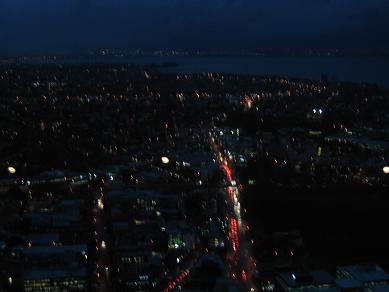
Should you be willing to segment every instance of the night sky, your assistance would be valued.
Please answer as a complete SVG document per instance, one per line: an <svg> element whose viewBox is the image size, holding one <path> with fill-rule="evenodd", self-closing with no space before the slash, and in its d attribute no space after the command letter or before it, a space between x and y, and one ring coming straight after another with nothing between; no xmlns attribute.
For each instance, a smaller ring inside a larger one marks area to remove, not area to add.
<svg viewBox="0 0 389 292"><path fill-rule="evenodd" d="M5 54L11 53L78 52L84 50L105 48L148 49L239 49L262 48L304 48L389 49L389 1L385 0L0 0L0 53Z"/></svg>

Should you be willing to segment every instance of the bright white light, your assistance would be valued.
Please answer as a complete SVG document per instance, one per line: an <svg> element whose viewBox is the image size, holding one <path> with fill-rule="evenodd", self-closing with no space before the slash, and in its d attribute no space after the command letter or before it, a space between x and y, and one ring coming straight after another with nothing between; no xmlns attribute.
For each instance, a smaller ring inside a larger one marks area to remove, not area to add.
<svg viewBox="0 0 389 292"><path fill-rule="evenodd" d="M389 166L385 166L384 168L383 166L383 171L385 174L389 174Z"/></svg>
<svg viewBox="0 0 389 292"><path fill-rule="evenodd" d="M316 109L313 109L313 113L316 114Z"/></svg>
<svg viewBox="0 0 389 292"><path fill-rule="evenodd" d="M296 278L295 274L292 274L293 281L294 280L296 280Z"/></svg>
<svg viewBox="0 0 389 292"><path fill-rule="evenodd" d="M104 209L104 205L102 199L98 199L98 203L97 204L99 209L102 210Z"/></svg>
<svg viewBox="0 0 389 292"><path fill-rule="evenodd" d="M164 156L160 158L162 159L161 160L163 164L168 164L170 161L168 157Z"/></svg>
<svg viewBox="0 0 389 292"><path fill-rule="evenodd" d="M104 249L106 248L106 244L105 241L102 241L101 244L101 248Z"/></svg>
<svg viewBox="0 0 389 292"><path fill-rule="evenodd" d="M319 109L319 113L322 114L323 113L322 109Z"/></svg>
<svg viewBox="0 0 389 292"><path fill-rule="evenodd" d="M16 169L14 167L10 166L7 168L7 169L10 174L12 174L16 173Z"/></svg>
<svg viewBox="0 0 389 292"><path fill-rule="evenodd" d="M112 182L114 179L112 175L109 176L109 177Z"/></svg>
<svg viewBox="0 0 389 292"><path fill-rule="evenodd" d="M178 258L176 258L177 265L179 262L180 264L180 259Z"/></svg>

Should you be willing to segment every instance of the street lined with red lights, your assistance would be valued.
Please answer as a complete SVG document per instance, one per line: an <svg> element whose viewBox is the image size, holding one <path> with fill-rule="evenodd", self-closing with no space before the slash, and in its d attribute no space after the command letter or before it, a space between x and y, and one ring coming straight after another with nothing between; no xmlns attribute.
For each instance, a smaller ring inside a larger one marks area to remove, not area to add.
<svg viewBox="0 0 389 292"><path fill-rule="evenodd" d="M243 223L240 210L239 188L237 186L236 180L233 176L233 174L228 157L224 156L221 144L210 131L210 145L213 152L219 163L219 167L223 172L227 181L228 185L226 189L227 205L227 213L228 237L230 244L231 251L227 257L229 264L230 270L228 273L233 280L238 281L243 291L257 291L251 278L256 274L255 263L250 255L251 246L252 242L248 241L245 236L245 232L247 228L247 224Z"/></svg>
<svg viewBox="0 0 389 292"><path fill-rule="evenodd" d="M221 164L221 167L225 172L228 182L231 183L232 181L231 170L226 163L227 163L227 160L224 160L224 164Z"/></svg>
<svg viewBox="0 0 389 292"><path fill-rule="evenodd" d="M162 291L167 292L171 291L176 288L179 284L181 282L189 275L189 271L188 270L184 270L186 271L181 272L178 276L174 281L169 281L168 286L167 288Z"/></svg>
<svg viewBox="0 0 389 292"><path fill-rule="evenodd" d="M229 221L229 238L231 242L232 246L234 252L237 252L236 251L239 246L239 242L237 230L237 226L236 219L232 218L230 218Z"/></svg>
<svg viewBox="0 0 389 292"><path fill-rule="evenodd" d="M197 258L194 258L187 266L187 268L182 270L179 273L175 278L174 280L170 280L167 285L167 286L163 291L163 292L167 292L172 291L180 286L187 278L190 274L191 270L195 265L197 261Z"/></svg>

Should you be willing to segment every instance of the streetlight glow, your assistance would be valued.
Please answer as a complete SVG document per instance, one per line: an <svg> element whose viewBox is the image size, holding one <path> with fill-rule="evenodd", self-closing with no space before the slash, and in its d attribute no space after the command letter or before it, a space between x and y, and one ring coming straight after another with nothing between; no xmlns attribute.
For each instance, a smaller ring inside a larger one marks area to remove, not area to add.
<svg viewBox="0 0 389 292"><path fill-rule="evenodd" d="M16 173L16 169L14 167L10 166L7 168L7 169L10 174L12 174Z"/></svg>
<svg viewBox="0 0 389 292"><path fill-rule="evenodd" d="M162 159L161 160L163 164L168 164L170 161L168 157L164 156L160 158Z"/></svg>
<svg viewBox="0 0 389 292"><path fill-rule="evenodd" d="M389 166L385 166L384 168L383 166L383 173L385 174L389 174Z"/></svg>

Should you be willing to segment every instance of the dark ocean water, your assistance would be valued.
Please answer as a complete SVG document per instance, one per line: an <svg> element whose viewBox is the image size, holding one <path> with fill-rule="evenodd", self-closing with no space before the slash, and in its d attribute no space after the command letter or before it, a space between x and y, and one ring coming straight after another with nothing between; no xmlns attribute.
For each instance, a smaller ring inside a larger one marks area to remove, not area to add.
<svg viewBox="0 0 389 292"><path fill-rule="evenodd" d="M269 57L251 56L249 57L166 57L163 62L176 62L179 67L163 69L167 71L183 73L204 72L218 72L242 74L273 75L285 75L289 77L296 78L319 79L323 73L339 81L348 81L360 83L375 83L385 87L389 88L389 59L373 58L330 57Z"/></svg>
<svg viewBox="0 0 389 292"><path fill-rule="evenodd" d="M361 83L373 83L384 87L389 88L389 58L359 57L280 57L258 56L133 56L135 57L115 58L106 57L108 58L83 59L60 61L56 62L63 63L117 63L150 64L175 63L179 66L160 68L164 72L190 73L215 72L241 74L266 75L281 75L294 78L319 79L323 73L330 78L340 81L347 81Z"/></svg>

